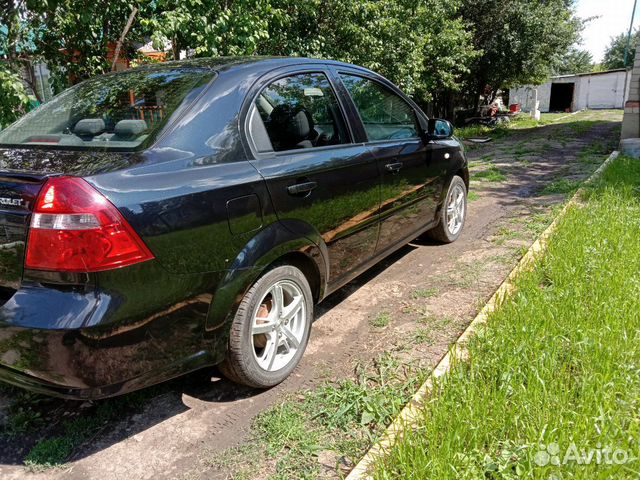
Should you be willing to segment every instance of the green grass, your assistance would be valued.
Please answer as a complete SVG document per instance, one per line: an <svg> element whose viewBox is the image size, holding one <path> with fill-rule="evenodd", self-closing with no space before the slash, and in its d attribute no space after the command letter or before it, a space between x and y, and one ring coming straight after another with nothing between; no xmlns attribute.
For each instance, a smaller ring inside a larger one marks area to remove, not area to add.
<svg viewBox="0 0 640 480"><path fill-rule="evenodd" d="M413 364L401 364L390 354L383 354L368 367L357 366L355 378L325 384L315 389L297 394L259 415L254 422L251 431L251 439L242 446L222 453L217 452L202 462L207 466L228 473L224 478L244 479L253 478L267 478L274 480L319 478L320 473L319 456L324 454L338 463L341 459L352 462L359 458L404 406L425 378L425 373Z"/></svg>
<svg viewBox="0 0 640 480"><path fill-rule="evenodd" d="M507 128L503 126L498 126L493 128L481 125L475 125L473 126L463 127L455 130L455 136L463 140L473 138L482 138L487 137L494 138L499 138L503 136L507 133Z"/></svg>
<svg viewBox="0 0 640 480"><path fill-rule="evenodd" d="M63 465L73 453L75 448L101 430L107 423L139 409L148 401L149 397L157 393L162 387L154 387L124 396L102 401L90 409L85 415L68 420L62 422L60 435L41 439L27 454L24 461L25 465L32 471L40 471ZM40 415L35 411L30 411L31 415Z"/></svg>
<svg viewBox="0 0 640 480"><path fill-rule="evenodd" d="M468 194L467 199L469 203L474 202L480 199L480 195L476 192L474 191L470 191Z"/></svg>
<svg viewBox="0 0 640 480"><path fill-rule="evenodd" d="M559 194L572 194L576 192L580 186L583 180L559 179L546 185L543 189L539 194L540 196Z"/></svg>
<svg viewBox="0 0 640 480"><path fill-rule="evenodd" d="M430 287L432 288L420 289L416 290L411 293L411 297L415 300L423 298L431 298L437 296L439 293L439 289L435 287Z"/></svg>
<svg viewBox="0 0 640 480"><path fill-rule="evenodd" d="M554 122L558 119L567 114L542 114L540 121L536 121L530 117L528 113L523 113L518 116L511 119L509 123L500 124L495 127L489 127L477 125L460 128L455 130L455 134L458 138L463 139L489 137L494 139L503 137L509 133L509 130L518 130L535 128L547 125Z"/></svg>
<svg viewBox="0 0 640 480"><path fill-rule="evenodd" d="M519 231L508 228L503 226L499 228L495 235L493 239L493 243L497 245L504 245L507 241L512 240L520 239L524 236Z"/></svg>
<svg viewBox="0 0 640 480"><path fill-rule="evenodd" d="M419 328L412 333L414 343L421 345L424 344L429 345L433 345L434 341L432 333L430 330L423 328Z"/></svg>
<svg viewBox="0 0 640 480"><path fill-rule="evenodd" d="M495 166L491 165L486 169L472 174L471 177L472 180L482 181L489 182L501 182L506 180L506 175L502 172Z"/></svg>
<svg viewBox="0 0 640 480"><path fill-rule="evenodd" d="M455 363L451 372L437 383L434 397L422 407L420 424L406 432L403 438L376 467L374 478L503 479L584 479L639 478L640 460L625 464L605 461L640 455L640 235L640 162L621 157L608 168L599 182L587 189L581 205L570 209L551 238L547 251L538 259L534 267L518 276L516 293L504 300L469 344L470 362ZM591 456L591 463L577 463L573 447ZM544 463L557 453L559 464ZM617 449L617 457L609 453Z"/></svg>
<svg viewBox="0 0 640 480"><path fill-rule="evenodd" d="M381 312L375 316L370 322L371 326L375 327L376 328L383 328L387 326L388 326L391 321L391 315L387 312Z"/></svg>
<svg viewBox="0 0 640 480"><path fill-rule="evenodd" d="M557 204L550 208L549 210L533 212L524 219L524 226L527 231L537 237L539 235L549 226L562 208L562 204Z"/></svg>

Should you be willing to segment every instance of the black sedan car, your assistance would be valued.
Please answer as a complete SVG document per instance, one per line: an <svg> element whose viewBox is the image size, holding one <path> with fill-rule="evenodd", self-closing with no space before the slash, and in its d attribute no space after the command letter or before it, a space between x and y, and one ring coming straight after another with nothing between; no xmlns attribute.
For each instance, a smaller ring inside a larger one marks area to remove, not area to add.
<svg viewBox="0 0 640 480"><path fill-rule="evenodd" d="M254 387L267 388L284 380L298 364L308 342L315 304L395 250L426 231L442 242L456 241L464 226L469 178L464 151L448 121L428 119L415 103L390 82L367 69L339 62L309 59L253 57L193 60L161 64L95 78L67 90L0 133L0 380L35 391L68 398L103 398L141 388L205 366L217 365L229 379Z"/></svg>

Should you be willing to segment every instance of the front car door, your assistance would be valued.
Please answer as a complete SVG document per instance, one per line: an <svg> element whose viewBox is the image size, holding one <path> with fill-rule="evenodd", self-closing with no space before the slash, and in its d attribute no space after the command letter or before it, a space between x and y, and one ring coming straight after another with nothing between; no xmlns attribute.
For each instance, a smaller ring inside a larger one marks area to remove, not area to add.
<svg viewBox="0 0 640 480"><path fill-rule="evenodd" d="M425 140L418 121L418 112L396 89L382 80L359 71L339 71L340 79L348 92L357 111L367 139L367 145L377 160L382 177L380 220L381 224L377 252L382 253L410 240L434 222L442 188L442 166L432 162L432 146Z"/></svg>
<svg viewBox="0 0 640 480"><path fill-rule="evenodd" d="M318 232L327 248L329 271L329 291L374 254L378 233L378 213L380 202L380 181L376 160L370 150L362 144L355 144L344 108L328 74L323 67L312 69L308 66L303 70L272 74L261 83L248 113L249 123L248 129L256 159L252 162L265 179L279 220L289 229L304 236L310 225Z"/></svg>

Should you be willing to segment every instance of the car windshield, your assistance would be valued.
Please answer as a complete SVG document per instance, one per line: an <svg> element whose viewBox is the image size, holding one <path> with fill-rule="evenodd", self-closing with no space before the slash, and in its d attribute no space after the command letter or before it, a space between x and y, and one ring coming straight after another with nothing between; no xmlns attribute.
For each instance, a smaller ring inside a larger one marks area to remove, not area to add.
<svg viewBox="0 0 640 480"><path fill-rule="evenodd" d="M63 92L52 100L26 115L0 133L0 146L50 146L62 148L133 150L149 142L159 132L171 115L182 103L188 103L213 77L213 71L199 68L168 68L152 70L137 70L98 77L79 84Z"/></svg>

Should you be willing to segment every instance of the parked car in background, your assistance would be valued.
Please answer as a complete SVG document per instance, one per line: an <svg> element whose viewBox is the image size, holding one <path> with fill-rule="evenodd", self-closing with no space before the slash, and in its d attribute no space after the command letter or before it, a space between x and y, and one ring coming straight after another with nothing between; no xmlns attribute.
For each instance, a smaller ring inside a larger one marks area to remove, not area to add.
<svg viewBox="0 0 640 480"><path fill-rule="evenodd" d="M464 227L469 176L464 152L447 121L427 118L415 103L390 82L367 69L339 62L308 59L252 57L192 60L160 64L91 79L67 90L0 133L0 380L35 391L68 398L101 398L129 392L205 366L217 365L232 380L257 388L273 387L287 377L298 364L308 342L315 304L386 256L426 231L442 242L456 241Z"/></svg>

